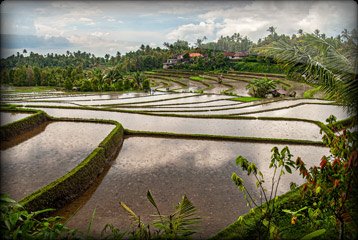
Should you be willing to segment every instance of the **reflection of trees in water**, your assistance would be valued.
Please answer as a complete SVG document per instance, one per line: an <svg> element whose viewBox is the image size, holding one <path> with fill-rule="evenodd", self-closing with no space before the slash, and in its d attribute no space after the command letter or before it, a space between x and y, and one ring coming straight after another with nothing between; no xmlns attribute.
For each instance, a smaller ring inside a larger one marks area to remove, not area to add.
<svg viewBox="0 0 358 240"><path fill-rule="evenodd" d="M31 138L45 131L46 127L52 122L47 122L43 123L31 130L5 141L1 141L0 144L0 150L2 151L10 148L22 143Z"/></svg>

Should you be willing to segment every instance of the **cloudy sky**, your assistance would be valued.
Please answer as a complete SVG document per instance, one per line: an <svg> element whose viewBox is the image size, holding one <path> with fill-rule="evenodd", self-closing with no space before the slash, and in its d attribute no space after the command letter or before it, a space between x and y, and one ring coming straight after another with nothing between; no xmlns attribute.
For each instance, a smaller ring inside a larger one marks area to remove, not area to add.
<svg viewBox="0 0 358 240"><path fill-rule="evenodd" d="M118 51L124 53L137 50L141 44L162 48L164 42L174 42L178 39L185 40L192 44L199 38L208 37L207 42L217 40L221 35L226 36L237 32L255 42L269 34L268 27L275 26L277 34L287 34L291 35L301 29L310 33L317 29L329 36L337 36L345 28L350 31L357 26L357 20L358 4L352 0L330 1L177 1L170 0L164 1L25 1L5 0L1 5L1 56L5 57L25 49L42 54L50 52L64 54L68 49L72 52L78 50L93 53L97 56L103 56L107 53L114 55Z"/></svg>

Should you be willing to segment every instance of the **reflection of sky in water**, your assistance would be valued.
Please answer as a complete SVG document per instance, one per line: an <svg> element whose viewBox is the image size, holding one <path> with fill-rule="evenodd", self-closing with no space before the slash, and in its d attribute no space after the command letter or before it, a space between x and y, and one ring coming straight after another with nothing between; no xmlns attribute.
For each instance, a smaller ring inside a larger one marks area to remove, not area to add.
<svg viewBox="0 0 358 240"><path fill-rule="evenodd" d="M297 100L281 101L264 103L256 106L242 105L238 106L238 109L230 109L234 107L223 107L221 108L225 110L218 110L204 113L186 112L182 112L179 114L201 115L199 114L212 115L219 115L223 114L226 115L230 114L234 115L237 114L250 112L267 110L277 108L287 107L290 106L305 102L326 102L328 101L305 99L300 99L302 100ZM270 116L272 115L267 115Z"/></svg>
<svg viewBox="0 0 358 240"><path fill-rule="evenodd" d="M273 117L288 117L305 119L309 119L316 120L326 123L326 119L331 115L335 115L337 118L337 120L341 120L345 119L349 117L342 107L334 105L322 105L306 104L308 105L303 105L286 109L272 111L260 113L247 114L247 116L268 117L268 116Z"/></svg>
<svg viewBox="0 0 358 240"><path fill-rule="evenodd" d="M68 226L75 226L85 231L94 208L97 206L93 227L94 231L100 231L107 222L114 223L124 228L130 224L125 213L118 205L119 200L125 203L145 222L149 222L149 215L154 213L155 209L146 200L146 191L150 189L162 213L167 214L172 213L172 207L177 204L183 194L187 195L190 200L200 211L202 216L209 217L203 224L204 240L210 235L222 229L236 220L238 216L245 213L249 210L241 194L230 178L234 171L243 178L247 187L255 195L255 179L240 171L235 164L235 159L240 154L249 160L255 163L265 176L266 183L270 185L272 169L266 170L270 162L271 150L274 144L249 143L196 140L153 138L130 137L125 140L120 153L99 187L85 205L70 222ZM310 166L319 160L323 155L329 153L327 148L308 146L289 145L291 153L295 155L294 161L298 155ZM283 176L280 192L281 194L289 190L289 183L292 181L303 182L297 174ZM278 145L280 151L285 145Z"/></svg>
<svg viewBox="0 0 358 240"><path fill-rule="evenodd" d="M117 101L117 99L106 100L100 101L102 100L78 101L74 101L72 102L81 105L96 105L113 104L132 103L140 102L145 101L151 101L167 99L173 98L184 97L185 95L185 94L168 94L152 95L151 96L149 92L144 94L146 95L145 96L139 97L125 98L121 99L120 97ZM187 96L193 95L195 94L186 94L186 97Z"/></svg>
<svg viewBox="0 0 358 240"><path fill-rule="evenodd" d="M169 132L176 133L199 134L219 135L230 136L240 136L264 138L293 139L321 141L320 129L317 125L305 122L289 121L256 120L236 119L199 119L191 118L169 117L163 117L115 112L96 111L65 109L37 108L46 112L50 115L56 117L70 117L83 118L110 119L120 122L125 128L133 130L146 131Z"/></svg>
<svg viewBox="0 0 358 240"><path fill-rule="evenodd" d="M0 121L1 125L5 125L12 122L17 121L26 117L30 116L32 114L30 113L22 113L10 112L0 112Z"/></svg>
<svg viewBox="0 0 358 240"><path fill-rule="evenodd" d="M110 132L115 126L111 125L88 123L62 122L54 122L47 125L41 125L40 127L46 127L43 131L21 143L8 149L1 151L1 191L10 194L14 199L19 200L29 194L62 176L71 170L90 153L96 148L99 144Z"/></svg>
<svg viewBox="0 0 358 240"><path fill-rule="evenodd" d="M198 95L200 96L196 96L184 98L168 100L158 102L146 103L135 104L130 104L130 106L137 106L162 105L172 104L187 103L194 103L196 104L192 106L198 106L203 102L211 101L216 100L222 100L231 98L233 97L218 95Z"/></svg>

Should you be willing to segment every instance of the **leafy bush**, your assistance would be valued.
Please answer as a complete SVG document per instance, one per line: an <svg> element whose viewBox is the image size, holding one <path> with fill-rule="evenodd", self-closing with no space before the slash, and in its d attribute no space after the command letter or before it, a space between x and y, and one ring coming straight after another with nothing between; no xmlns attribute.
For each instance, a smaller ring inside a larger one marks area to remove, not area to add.
<svg viewBox="0 0 358 240"><path fill-rule="evenodd" d="M307 181L302 188L303 193L315 199L317 205L317 209L334 217L340 226L339 239L344 239L345 227L348 228L349 233L355 238L357 237L358 229L356 224L351 216L352 212L347 207L347 203L353 200L352 190L357 186L357 181L356 177L358 173L358 133L349 131L344 129L342 134L325 134L323 138L324 143L330 147L331 156L323 156L319 166L314 166L307 170L304 163L299 157L295 163L301 174ZM335 132L343 127L336 123L336 117L330 116L327 120L332 131Z"/></svg>
<svg viewBox="0 0 358 240"><path fill-rule="evenodd" d="M0 234L3 239L63 239L72 237L77 233L81 231L77 230L70 230L63 224L58 221L63 217L39 218L39 215L46 212L52 211L55 209L46 209L34 212L29 212L24 209L22 205L20 205L13 200L9 198L9 195L3 193L0 197L0 206L1 210L0 225Z"/></svg>
<svg viewBox="0 0 358 240"><path fill-rule="evenodd" d="M266 93L267 95L268 93L276 88L276 81L274 80L270 80L266 77L262 79L256 79L256 78L245 87L248 89L252 89L253 96L256 97L262 98L266 97Z"/></svg>

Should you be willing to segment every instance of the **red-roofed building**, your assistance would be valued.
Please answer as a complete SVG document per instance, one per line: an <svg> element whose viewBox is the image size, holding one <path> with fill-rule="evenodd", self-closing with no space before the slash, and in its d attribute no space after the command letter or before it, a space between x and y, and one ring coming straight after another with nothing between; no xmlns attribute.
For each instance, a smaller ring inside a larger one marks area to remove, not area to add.
<svg viewBox="0 0 358 240"><path fill-rule="evenodd" d="M230 58L233 58L234 56L234 54L230 52L223 52L224 54Z"/></svg>
<svg viewBox="0 0 358 240"><path fill-rule="evenodd" d="M199 53L189 53L189 56L192 57L203 57L203 55Z"/></svg>
<svg viewBox="0 0 358 240"><path fill-rule="evenodd" d="M242 53L244 52L236 52L234 55L233 59L243 59L245 57L249 56L249 51L245 51L247 52Z"/></svg>

